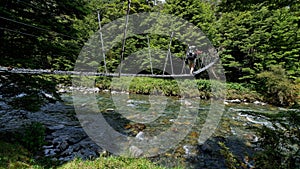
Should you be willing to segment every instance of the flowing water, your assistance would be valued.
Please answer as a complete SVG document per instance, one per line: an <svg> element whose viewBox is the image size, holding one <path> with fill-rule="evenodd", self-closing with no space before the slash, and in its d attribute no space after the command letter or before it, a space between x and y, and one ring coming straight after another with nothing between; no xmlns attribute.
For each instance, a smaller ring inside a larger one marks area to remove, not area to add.
<svg viewBox="0 0 300 169"><path fill-rule="evenodd" d="M215 106L213 102L205 100L196 99L184 99L173 97L119 93L106 92L94 94L74 94L73 98L69 95L62 95L66 103L75 105L77 115L83 127L89 135L92 138L98 143L100 139L111 139L106 141L100 140L100 146L119 153L116 149L109 147L111 142L115 142L131 150L135 146L124 144L124 140L130 140L140 147L132 155L139 156L147 155L153 161L166 166L173 166L182 165L195 168L225 168L224 158L220 153L220 149L219 142L223 142L241 161L245 158L251 158L254 152L258 148L256 144L259 138L249 127L258 127L264 125L272 127L272 125L267 118L261 115L265 113L273 113L279 111L279 108L266 105L259 105L251 103L230 104L226 104L222 113L216 114L221 116L220 121L214 122L212 118L208 118L211 109ZM211 129L211 136L206 140L200 142L200 137L204 127ZM90 126L97 123L107 123L107 125L98 124L93 126L93 130L86 126ZM154 139L159 138L159 144L151 144ZM120 142L115 140L120 137L122 137ZM106 119L101 121L96 118L102 118ZM246 162L251 166L251 160ZM149 137L150 141L146 142ZM111 130L104 132L103 130ZM94 135L102 135L99 137ZM139 142L134 140L140 140Z"/></svg>

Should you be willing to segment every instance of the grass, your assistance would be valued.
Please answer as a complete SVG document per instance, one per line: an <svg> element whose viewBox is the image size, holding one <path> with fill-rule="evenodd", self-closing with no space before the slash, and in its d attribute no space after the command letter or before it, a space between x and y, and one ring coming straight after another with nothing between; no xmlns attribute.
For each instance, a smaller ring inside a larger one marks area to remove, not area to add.
<svg viewBox="0 0 300 169"><path fill-rule="evenodd" d="M111 156L107 157L100 157L95 160L85 161L78 159L73 160L73 161L63 165L64 166L58 167L61 169L112 169L110 168L117 169L167 169L154 163L153 163L148 160L144 158L137 158L139 159L120 157ZM180 167L176 168L180 169Z"/></svg>
<svg viewBox="0 0 300 169"><path fill-rule="evenodd" d="M190 80L185 79L180 80L168 79L155 78L145 77L135 77L133 78L129 77L113 78L113 80L106 77L97 77L96 80L96 86L102 89L107 89L115 91L127 91L131 93L144 94L150 94L154 92L158 92L167 96L174 96L195 97L199 97L204 99L215 98L219 98L225 95L227 99L237 99L250 101L261 100L262 98L260 94L253 90L242 85L238 83L221 83L217 81L213 81L204 79ZM212 85L214 90L212 93Z"/></svg>
<svg viewBox="0 0 300 169"><path fill-rule="evenodd" d="M31 157L32 155L30 152L21 146L17 144L13 144L2 141L0 141L0 168L3 169L10 168L10 169L29 168L37 168L35 167L34 167L34 163Z"/></svg>
<svg viewBox="0 0 300 169"><path fill-rule="evenodd" d="M0 169L43 169L47 168L68 169L167 169L164 167L154 163L147 159L143 158L128 158L116 156L100 157L96 159L92 160L83 160L78 158L64 164L59 165L57 162L53 162L49 159L45 160L34 160L32 153L18 144L10 143L0 140ZM174 169L182 169L185 167L178 167Z"/></svg>

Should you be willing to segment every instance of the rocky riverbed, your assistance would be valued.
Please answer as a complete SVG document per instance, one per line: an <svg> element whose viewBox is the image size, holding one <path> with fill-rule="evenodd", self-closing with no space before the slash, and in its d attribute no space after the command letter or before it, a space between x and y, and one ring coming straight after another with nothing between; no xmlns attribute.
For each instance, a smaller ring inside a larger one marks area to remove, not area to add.
<svg viewBox="0 0 300 169"><path fill-rule="evenodd" d="M45 140L46 144L42 148L40 155L49 157L53 160L63 162L69 161L77 157L85 159L92 159L98 157L102 153L106 151L95 143L86 133L79 122L72 103L72 96L68 93L74 90L81 91L83 95L90 93L97 93L100 91L96 88L88 89L84 88L74 89L72 88L57 90L62 93L61 98L57 97L57 93L53 93L43 90L13 90L19 87L18 84L12 83L0 86L2 90L0 94L0 133L2 137L9 136L13 133L22 133L24 130L24 126L37 122L43 125L46 130ZM253 106L260 106L253 110L252 107L239 101L226 101L226 109L218 128L210 139L204 143L198 144L197 139L201 131L202 117L209 108L206 103L200 104L198 120L200 126L195 125L189 135L179 144L171 150L150 159L166 166L176 166L178 163L183 162L190 167L199 168L226 168L224 158L220 153L220 149L219 142L224 142L237 157L251 167L252 163L251 159L244 160L251 156L257 147L256 143L259 138L252 131L246 131L246 128L256 125L267 125L271 126L267 120L262 117L256 117L254 112L259 111L263 111L265 104L255 105ZM101 109L108 114L107 119L113 121L109 124L114 124L114 122L125 122L114 114L115 110L110 107L105 107L105 103L110 104L108 95L114 95L119 94L128 95L128 93L122 93L106 91L107 92L98 95L103 95L102 100L98 102ZM143 139L143 132L154 132L161 129L156 129L148 125L135 131L137 124L133 123L122 123L121 128L128 130L122 134ZM134 109L143 109L149 107L148 102L142 96L135 99L130 99L124 108L129 110ZM168 117L168 113L164 112L165 119L158 121L156 126L163 129L171 122L173 117ZM174 109L170 110L169 114L177 110L178 100L174 100ZM271 109L276 110L276 108Z"/></svg>
<svg viewBox="0 0 300 169"><path fill-rule="evenodd" d="M11 135L8 133L15 133L13 134L23 133L24 127L36 122L41 123L46 129L46 134L45 139L46 145L42 147L43 155L47 156L52 157L53 160L58 160L62 162L71 160L75 157L86 159L94 158L99 156L102 151L102 149L89 138L80 125L80 124L75 116L74 110L72 106L65 105L63 102L57 101L53 103L47 103L41 106L40 110L34 112L26 110L18 109L14 108L5 101L4 101L2 96L2 101L0 101L0 125L1 123L0 131L1 135Z"/></svg>

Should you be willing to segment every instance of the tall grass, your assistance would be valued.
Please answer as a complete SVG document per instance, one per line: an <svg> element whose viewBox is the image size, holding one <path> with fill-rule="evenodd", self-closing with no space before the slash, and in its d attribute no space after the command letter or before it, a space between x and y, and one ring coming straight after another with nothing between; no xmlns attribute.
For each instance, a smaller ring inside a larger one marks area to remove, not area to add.
<svg viewBox="0 0 300 169"><path fill-rule="evenodd" d="M204 79L191 80L185 79L178 80L170 79L152 78L148 77L123 77L110 79L101 77L96 79L96 86L102 89L106 89L116 91L126 91L131 93L144 94L150 94L154 93L168 96L189 97L199 97L203 99L218 98L225 96L228 99L238 99L250 101L257 100L261 100L261 96L253 90L243 86L242 84L236 83L222 83L217 81L213 81Z"/></svg>

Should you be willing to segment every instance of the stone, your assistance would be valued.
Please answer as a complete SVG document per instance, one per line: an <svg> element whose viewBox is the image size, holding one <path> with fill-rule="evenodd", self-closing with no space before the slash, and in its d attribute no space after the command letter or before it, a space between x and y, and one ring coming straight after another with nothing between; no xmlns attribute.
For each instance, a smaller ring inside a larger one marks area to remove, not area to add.
<svg viewBox="0 0 300 169"><path fill-rule="evenodd" d="M14 97L17 98L21 98L27 95L28 94L21 92L23 93L21 93Z"/></svg>
<svg viewBox="0 0 300 169"><path fill-rule="evenodd" d="M58 92L59 93L67 93L67 90L63 89L59 89Z"/></svg>
<svg viewBox="0 0 300 169"><path fill-rule="evenodd" d="M225 102L230 103L241 103L242 101L238 99L234 99L232 100L225 100Z"/></svg>
<svg viewBox="0 0 300 169"><path fill-rule="evenodd" d="M137 147L136 146L132 146L129 148L130 154L132 157L140 157L143 153L143 151Z"/></svg>
<svg viewBox="0 0 300 169"><path fill-rule="evenodd" d="M61 124L54 126L49 126L48 129L53 130L57 130L61 129L65 127L65 125Z"/></svg>
<svg viewBox="0 0 300 169"><path fill-rule="evenodd" d="M109 109L106 109L106 112L110 113L115 111L115 110L111 108L107 108Z"/></svg>
<svg viewBox="0 0 300 169"><path fill-rule="evenodd" d="M144 132L140 131L136 136L136 138L140 140L144 140L145 138Z"/></svg>
<svg viewBox="0 0 300 169"><path fill-rule="evenodd" d="M201 150L205 152L212 152L213 151L211 147L211 146L206 143L205 143L201 145Z"/></svg>
<svg viewBox="0 0 300 169"><path fill-rule="evenodd" d="M95 158L99 156L99 152L101 152L101 148L87 136L83 129L80 127L80 123L69 116L65 113L71 110L70 106L66 106L60 102L52 103L47 103L42 107L40 111L34 112L23 110L15 110L4 102L1 102L0 106L5 109L5 114L1 114L0 119L1 128L0 129L0 133L21 132L23 127L33 122L38 122L43 124L47 128L46 132L45 141L48 145L43 146L42 149L44 156L52 158L64 162L69 161L73 159L78 155L83 158Z"/></svg>
<svg viewBox="0 0 300 169"><path fill-rule="evenodd" d="M253 103L257 105L261 105L264 106L268 104L258 101L254 101Z"/></svg>

